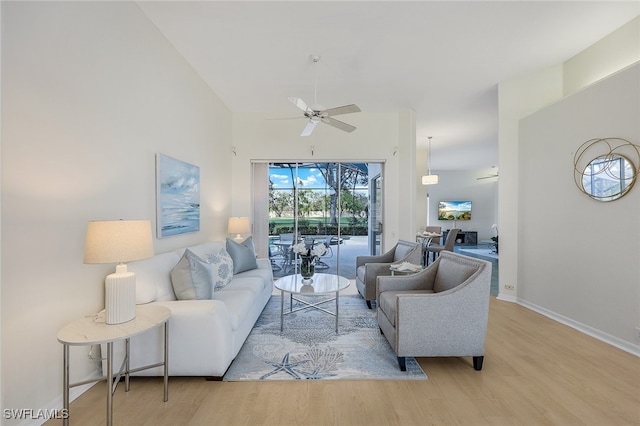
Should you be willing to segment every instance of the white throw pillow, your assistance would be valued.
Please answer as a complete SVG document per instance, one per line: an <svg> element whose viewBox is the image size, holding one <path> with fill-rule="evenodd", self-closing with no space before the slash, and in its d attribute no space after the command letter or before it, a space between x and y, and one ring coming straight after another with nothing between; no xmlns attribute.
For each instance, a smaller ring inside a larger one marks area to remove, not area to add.
<svg viewBox="0 0 640 426"><path fill-rule="evenodd" d="M177 300L212 299L214 286L211 265L187 249L177 264L171 272L171 281Z"/></svg>
<svg viewBox="0 0 640 426"><path fill-rule="evenodd" d="M221 249L218 253L210 253L206 255L207 261L209 262L212 275L212 280L214 284L214 292L220 290L230 283L233 277L233 261L230 255L225 249Z"/></svg>

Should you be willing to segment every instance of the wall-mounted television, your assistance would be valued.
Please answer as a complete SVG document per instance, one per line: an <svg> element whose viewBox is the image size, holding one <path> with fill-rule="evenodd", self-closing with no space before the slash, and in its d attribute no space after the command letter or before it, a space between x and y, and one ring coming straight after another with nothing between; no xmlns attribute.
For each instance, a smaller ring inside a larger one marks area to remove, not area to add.
<svg viewBox="0 0 640 426"><path fill-rule="evenodd" d="M472 201L440 201L438 207L438 220L471 220L471 215Z"/></svg>

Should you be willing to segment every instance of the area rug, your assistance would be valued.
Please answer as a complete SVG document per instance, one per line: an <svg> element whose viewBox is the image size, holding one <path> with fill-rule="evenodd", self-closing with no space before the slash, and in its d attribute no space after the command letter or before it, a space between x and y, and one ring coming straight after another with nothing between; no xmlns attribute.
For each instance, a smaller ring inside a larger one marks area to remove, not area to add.
<svg viewBox="0 0 640 426"><path fill-rule="evenodd" d="M475 255L483 256L495 259L499 259L499 258L498 254L494 252L490 249L458 249L460 252L467 253Z"/></svg>
<svg viewBox="0 0 640 426"><path fill-rule="evenodd" d="M224 376L223 381L300 380L426 380L427 376L414 358L406 358L407 371L403 372L399 369L396 355L378 327L375 310L369 310L360 296L340 296L339 333L335 333L335 317L315 309L308 309L284 316L284 331L280 333L280 296L273 295L237 356ZM335 301L321 306L333 312L335 308ZM289 297L285 295L285 310L288 306ZM294 301L294 310L299 304Z"/></svg>

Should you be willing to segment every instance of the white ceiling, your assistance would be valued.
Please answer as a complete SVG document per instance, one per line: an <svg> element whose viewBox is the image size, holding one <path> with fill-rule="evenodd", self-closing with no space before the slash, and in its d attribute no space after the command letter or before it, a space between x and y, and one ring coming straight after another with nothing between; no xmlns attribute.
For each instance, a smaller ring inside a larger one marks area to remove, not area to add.
<svg viewBox="0 0 640 426"><path fill-rule="evenodd" d="M623 25L640 13L640 2L583 1L440 1L353 1L256 1L199 1L139 1L139 6L144 12L233 112L259 112L278 117L297 116L298 110L286 99L291 96L299 97L312 104L314 99L312 53L322 57L317 66L318 102L328 107L355 103L365 112L395 112L408 109L415 110L417 146L425 148L428 135L432 137L432 169L437 170L474 170L498 165L497 83L563 62ZM349 123L349 115L343 115L340 119Z"/></svg>

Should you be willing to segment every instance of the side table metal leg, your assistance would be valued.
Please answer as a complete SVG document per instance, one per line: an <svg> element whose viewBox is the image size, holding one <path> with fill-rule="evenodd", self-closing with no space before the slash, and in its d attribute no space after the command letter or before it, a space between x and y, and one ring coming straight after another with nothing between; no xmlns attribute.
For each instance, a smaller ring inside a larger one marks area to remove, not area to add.
<svg viewBox="0 0 640 426"><path fill-rule="evenodd" d="M168 402L168 322L165 322L164 325L164 402Z"/></svg>
<svg viewBox="0 0 640 426"><path fill-rule="evenodd" d="M128 338L126 339L125 340L125 352L126 356L125 361L125 391L128 392L130 387L130 339Z"/></svg>
<svg viewBox="0 0 640 426"><path fill-rule="evenodd" d="M112 426L112 417L113 395L113 342L107 342L107 372L106 376L107 390L107 403L106 422L107 426Z"/></svg>
<svg viewBox="0 0 640 426"><path fill-rule="evenodd" d="M63 410L64 408L63 425L65 426L69 426L69 345L63 344Z"/></svg>

